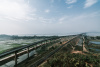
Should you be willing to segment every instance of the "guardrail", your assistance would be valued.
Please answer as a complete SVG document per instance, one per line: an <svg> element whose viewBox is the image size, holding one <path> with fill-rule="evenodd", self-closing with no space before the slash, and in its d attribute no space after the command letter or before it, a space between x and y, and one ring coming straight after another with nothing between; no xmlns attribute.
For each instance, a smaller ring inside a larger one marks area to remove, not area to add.
<svg viewBox="0 0 100 67"><path fill-rule="evenodd" d="M59 39L61 37L57 37L55 38L51 38L40 41L34 43L24 46L17 48L7 52L0 54L0 59L1 57L0 62L0 66L14 59L15 61L15 67L17 67L17 63L18 65L17 61L18 57L22 55L27 53L29 59L29 55L30 51L34 50L40 47L40 46L44 46L42 45L49 43L54 40L55 42L55 39ZM41 45L36 45L36 44L40 44ZM37 46L34 46L35 45ZM25 49L25 50L24 51L24 49Z"/></svg>

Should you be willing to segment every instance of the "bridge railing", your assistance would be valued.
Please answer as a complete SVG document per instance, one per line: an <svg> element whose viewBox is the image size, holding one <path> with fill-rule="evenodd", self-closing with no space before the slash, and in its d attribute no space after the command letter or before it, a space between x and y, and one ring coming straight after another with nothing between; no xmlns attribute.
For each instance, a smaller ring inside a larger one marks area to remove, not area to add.
<svg viewBox="0 0 100 67"><path fill-rule="evenodd" d="M15 61L15 67L16 67L18 63L17 62L18 57L22 55L27 53L28 59L29 57L29 55L30 51L34 50L44 45L45 44L52 42L50 41L55 41L55 39L58 40L61 38L59 37L52 38L54 37L40 41L27 45L17 48L7 52L0 54L0 66L14 59ZM39 45L36 44L41 44ZM35 45L36 45L36 46L35 47Z"/></svg>

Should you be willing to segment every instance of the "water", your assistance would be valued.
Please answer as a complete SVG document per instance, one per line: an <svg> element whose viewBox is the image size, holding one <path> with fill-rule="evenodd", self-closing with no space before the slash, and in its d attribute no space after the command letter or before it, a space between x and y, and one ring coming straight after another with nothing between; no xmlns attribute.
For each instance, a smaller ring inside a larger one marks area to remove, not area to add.
<svg viewBox="0 0 100 67"><path fill-rule="evenodd" d="M100 45L100 42L92 41L90 41L90 45L92 43L97 45ZM100 53L100 49L94 48L88 48L90 49L94 49L95 51ZM100 46L99 46L99 47L100 47Z"/></svg>
<svg viewBox="0 0 100 67"><path fill-rule="evenodd" d="M13 60L1 66L0 67L14 67L15 63L15 61ZM28 55L26 54L23 55L17 58L19 59L17 59L18 63L19 63L23 61L28 58ZM36 55L36 50L34 50L29 53L29 54L30 57L34 55L35 53Z"/></svg>
<svg viewBox="0 0 100 67"><path fill-rule="evenodd" d="M100 42L92 41L89 42L95 44L100 45Z"/></svg>
<svg viewBox="0 0 100 67"><path fill-rule="evenodd" d="M0 53L1 53L6 50L9 49L16 47L17 47L30 44L35 42L43 40L44 39L17 39L13 40L10 39L6 40L0 40Z"/></svg>

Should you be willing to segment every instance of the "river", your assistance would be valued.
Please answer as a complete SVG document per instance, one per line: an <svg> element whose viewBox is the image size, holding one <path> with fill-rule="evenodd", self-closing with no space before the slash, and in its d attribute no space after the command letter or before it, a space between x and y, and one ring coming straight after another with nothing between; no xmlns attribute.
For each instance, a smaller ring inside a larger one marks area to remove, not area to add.
<svg viewBox="0 0 100 67"><path fill-rule="evenodd" d="M98 45L99 48L100 46L99 47L100 43L100 42L94 41L90 41L89 44L90 46L91 43L97 45ZM100 49L94 48L90 48L88 49L93 49L94 50L98 53L100 53Z"/></svg>
<svg viewBox="0 0 100 67"><path fill-rule="evenodd" d="M89 42L97 45L100 45L100 42L94 41L91 41Z"/></svg>

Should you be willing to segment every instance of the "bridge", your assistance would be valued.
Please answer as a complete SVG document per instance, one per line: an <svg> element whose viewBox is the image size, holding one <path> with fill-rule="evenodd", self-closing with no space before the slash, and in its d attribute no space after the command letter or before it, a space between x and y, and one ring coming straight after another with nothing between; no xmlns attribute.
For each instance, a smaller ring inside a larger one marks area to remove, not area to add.
<svg viewBox="0 0 100 67"><path fill-rule="evenodd" d="M62 36L49 38L44 40L33 43L25 46L20 47L4 53L0 54L0 66L2 67L6 66L4 67L10 67L12 66L9 66L9 62L13 61L12 67L21 67L21 65L26 64L24 63L28 63L30 64L26 67L35 67L41 64L42 63L51 56L57 52L67 44L68 44L74 41L75 41L77 44L81 36L82 37L83 37L83 41L84 39L84 37L81 35L83 34L77 34L79 35L69 36ZM33 61L35 62L29 61L33 59L34 59L36 54L34 53L36 52L32 52L36 50L41 50L42 48L41 47L53 46L51 45L53 44L60 44L60 46L51 51L48 52L42 56L35 60ZM20 61L19 60L21 56L24 57L23 55L24 55L28 56L24 59L26 60ZM83 42L84 44L84 40Z"/></svg>

